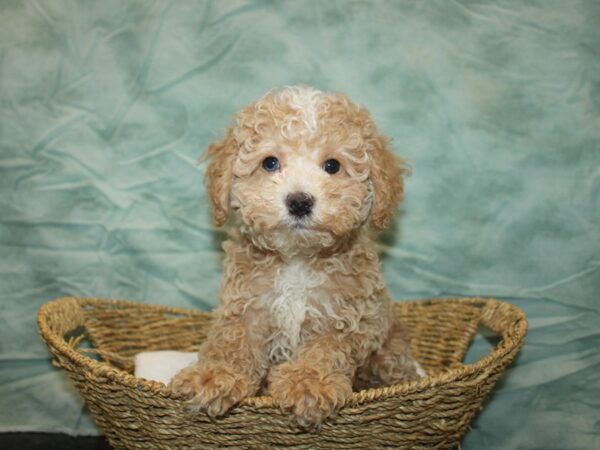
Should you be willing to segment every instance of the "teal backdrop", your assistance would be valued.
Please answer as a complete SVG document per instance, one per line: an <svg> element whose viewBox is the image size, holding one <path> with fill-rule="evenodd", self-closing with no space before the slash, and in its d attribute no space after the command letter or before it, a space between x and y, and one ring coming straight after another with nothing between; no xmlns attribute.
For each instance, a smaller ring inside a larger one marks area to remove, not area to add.
<svg viewBox="0 0 600 450"><path fill-rule="evenodd" d="M465 437L464 449L599 449L600 440L600 2L592 0L406 1L134 1L4 0L0 2L0 431L30 430L90 434L99 433L63 373L51 367L48 353L36 334L35 314L42 303L63 295L138 299L150 303L209 309L217 304L221 257L202 182L204 168L196 160L208 143L220 136L236 110L273 87L301 83L345 93L370 109L382 131L393 138L395 151L409 161L414 174L406 181L406 200L391 231L382 236L383 268L390 289L396 299L447 296L495 296L520 305L530 318L530 331L525 348Z"/></svg>

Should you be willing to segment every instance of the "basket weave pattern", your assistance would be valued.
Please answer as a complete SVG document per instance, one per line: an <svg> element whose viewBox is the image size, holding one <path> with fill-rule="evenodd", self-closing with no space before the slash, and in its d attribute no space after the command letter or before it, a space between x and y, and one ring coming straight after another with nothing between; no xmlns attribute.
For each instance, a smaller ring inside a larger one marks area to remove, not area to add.
<svg viewBox="0 0 600 450"><path fill-rule="evenodd" d="M167 350L194 351L203 339L211 318L210 313L121 301L75 298L61 298L41 306L38 316L38 323L42 339L47 343L56 366L65 369L85 400L97 424L115 448L147 449L152 448L303 448L307 449L400 448L423 449L456 447L487 394L520 348L527 330L527 319L518 307L492 299L446 299L403 302L395 305L395 311L410 336L413 354L429 375L418 381L354 393L347 405L318 432L303 431L290 425L289 417L278 409L270 397L249 397L222 419L212 421L204 414L191 415L184 410L184 399L174 394L162 383L136 378L132 375L134 355L142 351ZM489 328L501 337L493 351L474 364L461 363L479 326Z"/></svg>

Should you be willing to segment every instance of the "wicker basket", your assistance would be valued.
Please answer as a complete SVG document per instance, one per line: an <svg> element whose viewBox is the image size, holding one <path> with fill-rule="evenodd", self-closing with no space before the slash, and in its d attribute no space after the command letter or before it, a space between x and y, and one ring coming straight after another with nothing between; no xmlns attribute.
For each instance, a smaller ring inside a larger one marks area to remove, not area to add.
<svg viewBox="0 0 600 450"><path fill-rule="evenodd" d="M55 364L65 369L86 401L95 420L115 448L267 448L344 449L409 448L413 449L450 448L456 446L488 393L521 346L527 330L527 319L517 306L491 299L446 299L402 302L396 305L396 312L410 334L413 352L429 375L420 381L354 393L346 406L318 432L302 431L290 425L289 417L281 412L269 397L250 397L220 420L212 421L204 414L190 415L184 411L184 399L174 394L161 383L136 378L132 375L134 355L141 351L173 349L191 351L197 348L211 319L209 313L120 301L74 298L62 298L43 305L38 314L39 329L53 356ZM491 329L501 337L492 352L474 364L462 364L463 358L479 326Z"/></svg>

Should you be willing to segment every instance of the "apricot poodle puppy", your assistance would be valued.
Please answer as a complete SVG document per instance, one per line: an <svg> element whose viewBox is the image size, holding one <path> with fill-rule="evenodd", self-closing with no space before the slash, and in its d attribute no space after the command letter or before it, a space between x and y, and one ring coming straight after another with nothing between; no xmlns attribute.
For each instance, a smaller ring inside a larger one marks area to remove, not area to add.
<svg viewBox="0 0 600 450"><path fill-rule="evenodd" d="M347 97L301 86L272 91L239 112L224 138L208 146L209 163L206 178L216 226L222 226L231 218L233 233L223 246L226 255L220 301L210 332L199 350L199 362L181 371L170 384L174 391L190 396L190 407L217 418L246 397L262 392L270 395L303 427L317 427L346 403L353 390L417 379L424 373L412 356L393 313L392 304L380 270L372 232L386 228L403 194L404 165L390 150L389 140L379 133L367 110L352 103Z"/></svg>

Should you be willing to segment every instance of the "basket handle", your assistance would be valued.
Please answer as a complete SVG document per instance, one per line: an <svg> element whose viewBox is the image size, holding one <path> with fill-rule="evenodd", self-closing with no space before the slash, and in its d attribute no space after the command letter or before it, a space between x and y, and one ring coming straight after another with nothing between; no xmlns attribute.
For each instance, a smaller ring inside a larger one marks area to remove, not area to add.
<svg viewBox="0 0 600 450"><path fill-rule="evenodd" d="M527 320L525 315L521 309L515 305L493 299L489 299L485 303L480 316L480 324L493 331L504 339L515 335L524 336L527 331Z"/></svg>
<svg viewBox="0 0 600 450"><path fill-rule="evenodd" d="M76 335L67 338L68 334L77 330L85 326L85 319L81 303L76 298L70 297L63 297L44 304L40 308L37 315L38 329L43 340L49 345L52 355L54 364L61 364L57 359L57 354L52 349L63 349L67 347L73 348L81 338Z"/></svg>
<svg viewBox="0 0 600 450"><path fill-rule="evenodd" d="M44 304L40 308L37 316L39 328L42 333L50 333L56 335L63 336L72 331L84 325L85 321L81 303L76 298L70 297L62 297Z"/></svg>

